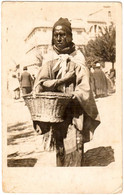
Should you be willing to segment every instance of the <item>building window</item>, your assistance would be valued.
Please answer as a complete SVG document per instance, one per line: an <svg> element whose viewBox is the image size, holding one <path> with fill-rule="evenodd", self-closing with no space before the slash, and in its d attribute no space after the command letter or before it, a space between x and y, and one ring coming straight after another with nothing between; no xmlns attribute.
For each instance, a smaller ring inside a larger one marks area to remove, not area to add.
<svg viewBox="0 0 124 195"><path fill-rule="evenodd" d="M108 17L111 17L111 11L108 11Z"/></svg>
<svg viewBox="0 0 124 195"><path fill-rule="evenodd" d="M94 25L94 31L96 34L97 30L97 25Z"/></svg>
<svg viewBox="0 0 124 195"><path fill-rule="evenodd" d="M80 35L82 34L82 31L77 31L77 34Z"/></svg>
<svg viewBox="0 0 124 195"><path fill-rule="evenodd" d="M43 28L43 32L46 32L46 28Z"/></svg>
<svg viewBox="0 0 124 195"><path fill-rule="evenodd" d="M46 54L48 49L48 46L44 46L44 54Z"/></svg>

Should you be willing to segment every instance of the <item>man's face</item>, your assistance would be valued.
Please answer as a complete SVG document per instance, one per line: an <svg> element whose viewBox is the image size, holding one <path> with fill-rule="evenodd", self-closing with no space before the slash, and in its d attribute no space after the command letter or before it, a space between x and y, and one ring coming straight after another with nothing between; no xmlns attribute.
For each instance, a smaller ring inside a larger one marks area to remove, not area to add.
<svg viewBox="0 0 124 195"><path fill-rule="evenodd" d="M56 26L54 30L53 37L54 42L55 46L59 49L63 49L67 47L68 45L67 39L69 35L68 36L64 28L62 27L64 26Z"/></svg>

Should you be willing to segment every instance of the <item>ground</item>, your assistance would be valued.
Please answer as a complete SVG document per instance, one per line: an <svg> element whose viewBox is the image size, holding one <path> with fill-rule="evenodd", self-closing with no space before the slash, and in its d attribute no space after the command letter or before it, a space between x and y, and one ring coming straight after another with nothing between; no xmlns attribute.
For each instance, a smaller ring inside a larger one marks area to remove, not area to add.
<svg viewBox="0 0 124 195"><path fill-rule="evenodd" d="M40 167L45 166L56 167L56 160L55 151L43 151L42 140L42 135L37 135L33 128L30 114L28 109L23 100L15 100L9 99L7 103L8 128L7 129L7 163L9 167L27 167L25 166L31 167L35 166ZM120 138L118 135L116 120L116 115L113 113L116 113L116 100L117 96L115 92L113 94L107 97L101 98L96 99L96 103L100 114L101 123L96 130L92 140L84 145L84 166L107 166L118 161L118 152L120 145L119 140L120 142Z"/></svg>

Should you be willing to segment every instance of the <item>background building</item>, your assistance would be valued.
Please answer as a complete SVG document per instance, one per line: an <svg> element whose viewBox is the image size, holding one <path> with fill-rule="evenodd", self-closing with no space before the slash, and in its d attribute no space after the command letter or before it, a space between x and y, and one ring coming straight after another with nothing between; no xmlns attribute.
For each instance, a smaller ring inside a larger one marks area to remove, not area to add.
<svg viewBox="0 0 124 195"><path fill-rule="evenodd" d="M87 44L87 43L90 39L94 39L100 32L104 30L104 27L108 26L114 22L114 20L112 16L112 7L110 6L104 6L99 9L89 14L87 18L85 20L81 19L72 19L70 20L72 27L73 36L73 40L77 47L82 47L82 46ZM42 63L43 57L50 49L51 51L51 46L52 32L53 22L51 21L45 20L47 21L42 21L40 26L35 26L27 36L24 41L25 41L26 47L26 51L27 65L31 67L36 65L40 66Z"/></svg>
<svg viewBox="0 0 124 195"><path fill-rule="evenodd" d="M14 4L11 8L11 18L10 16L7 18L4 33L3 33L6 38L3 44L5 49L8 54L7 58L5 58L5 65L10 71L14 70L17 64L20 64L20 75L23 69L23 66L28 66L28 71L32 74L36 75L42 63L45 54L51 49L52 29L54 23L61 17L67 17L70 21L72 25L73 36L73 40L77 47L82 47L87 44L90 39L93 39L100 33L101 29L103 30L105 26L109 26L111 23L115 23L114 17L113 17L116 10L113 4L101 3L90 3L88 6L88 3L84 4L85 3L75 3L67 4L65 3L61 4L57 3L57 8L59 11L55 11L56 9L53 3L38 3L33 6L33 4L24 3L22 4ZM53 15L47 13L47 11L52 13ZM67 10L71 10L70 12ZM16 14L16 18L14 17Z"/></svg>

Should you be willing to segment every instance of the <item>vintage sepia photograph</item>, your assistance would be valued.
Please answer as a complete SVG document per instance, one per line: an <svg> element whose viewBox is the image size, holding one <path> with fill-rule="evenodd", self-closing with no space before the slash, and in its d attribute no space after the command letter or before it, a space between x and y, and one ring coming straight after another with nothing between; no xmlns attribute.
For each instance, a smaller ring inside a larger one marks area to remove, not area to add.
<svg viewBox="0 0 124 195"><path fill-rule="evenodd" d="M2 2L1 30L2 34L2 64L1 68L2 88L2 170L3 174L2 183L4 192L13 193L100 193L122 193L122 82L122 5L118 2L35 2L17 1L15 2Z"/></svg>

